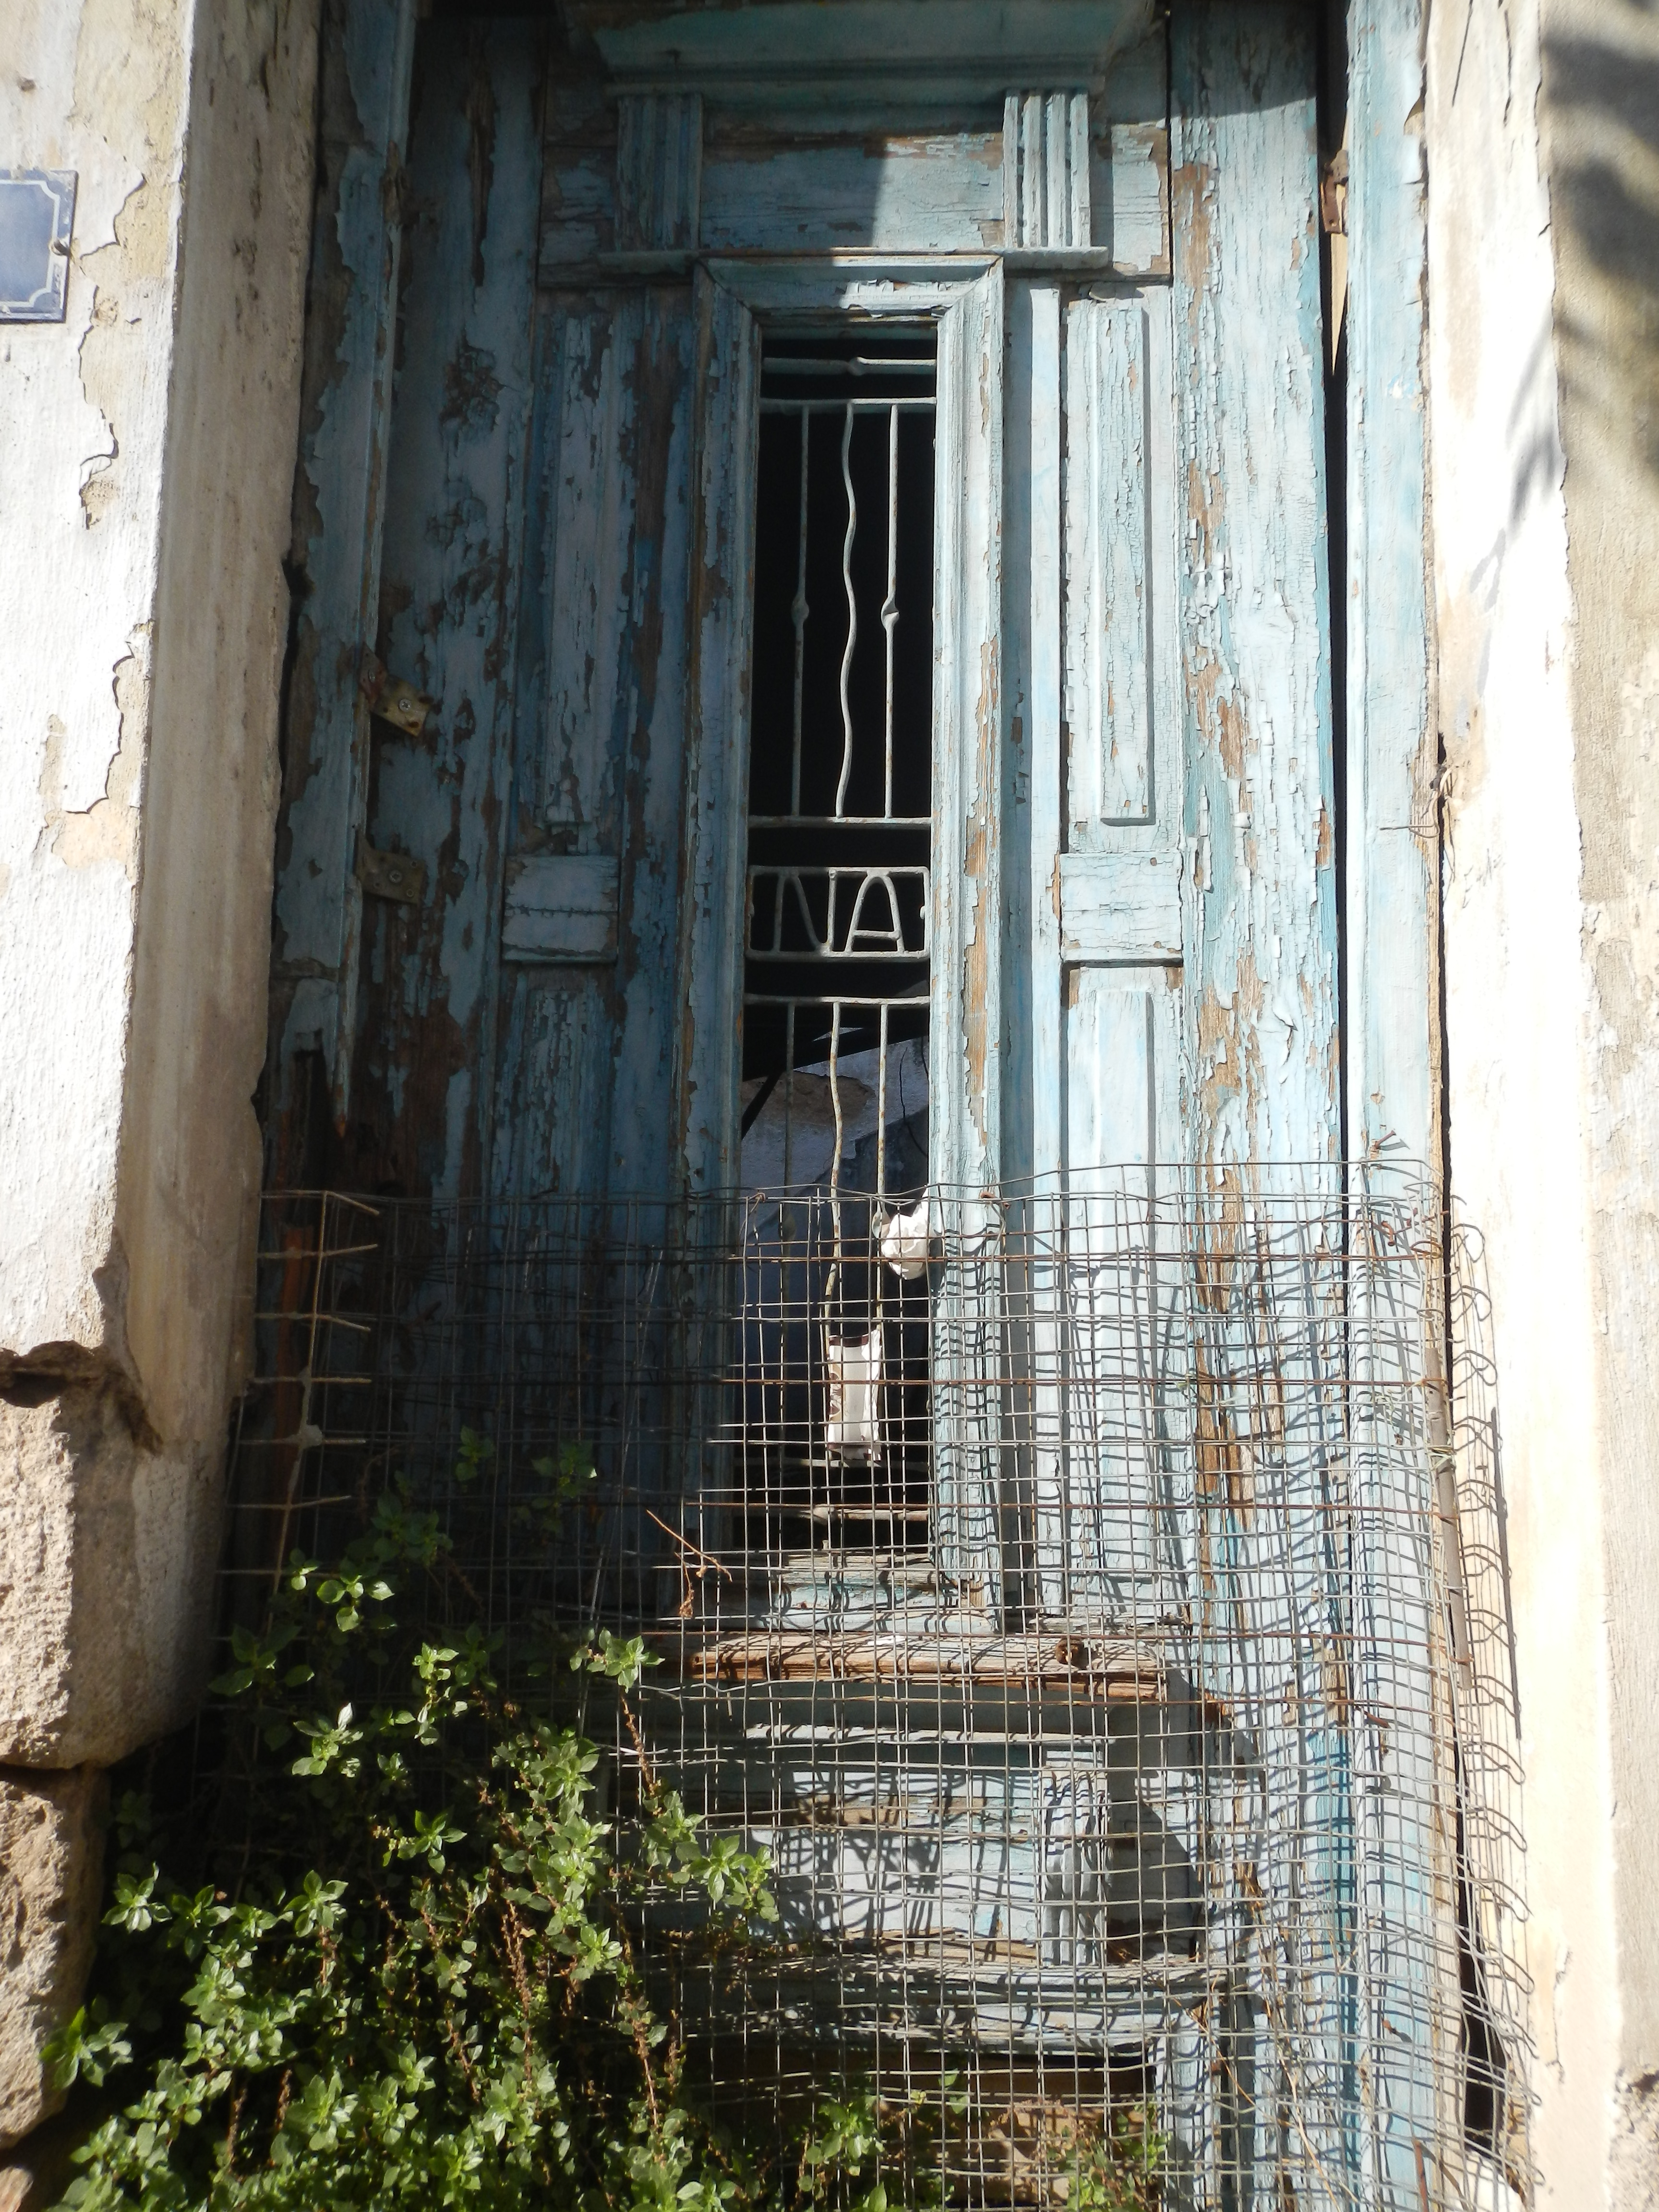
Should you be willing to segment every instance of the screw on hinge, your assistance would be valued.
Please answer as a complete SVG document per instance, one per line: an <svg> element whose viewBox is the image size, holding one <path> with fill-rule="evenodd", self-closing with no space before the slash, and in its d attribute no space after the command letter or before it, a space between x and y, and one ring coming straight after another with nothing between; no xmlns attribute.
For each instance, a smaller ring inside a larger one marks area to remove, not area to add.
<svg viewBox="0 0 1659 2212"><path fill-rule="evenodd" d="M364 649L360 659L359 687L367 702L370 713L412 735L420 736L435 704L409 679L389 672L372 652Z"/></svg>

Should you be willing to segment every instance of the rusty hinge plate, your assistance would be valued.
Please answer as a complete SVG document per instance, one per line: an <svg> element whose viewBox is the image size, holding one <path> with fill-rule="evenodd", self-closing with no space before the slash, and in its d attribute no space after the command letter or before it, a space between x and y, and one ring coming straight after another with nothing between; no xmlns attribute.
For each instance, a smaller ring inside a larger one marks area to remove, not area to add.
<svg viewBox="0 0 1659 2212"><path fill-rule="evenodd" d="M65 319L67 279L77 178L76 172L0 167L0 323L60 322Z"/></svg>
<svg viewBox="0 0 1659 2212"><path fill-rule="evenodd" d="M1327 234L1345 236L1349 162L1346 145L1321 164L1320 203L1322 226Z"/></svg>
<svg viewBox="0 0 1659 2212"><path fill-rule="evenodd" d="M420 736L435 704L409 679L390 672L374 653L366 650L362 656L358 683L371 713L410 735Z"/></svg>
<svg viewBox="0 0 1659 2212"><path fill-rule="evenodd" d="M359 841L356 875L365 895L401 903L418 905L423 898L426 883L426 866L406 854L377 850Z"/></svg>

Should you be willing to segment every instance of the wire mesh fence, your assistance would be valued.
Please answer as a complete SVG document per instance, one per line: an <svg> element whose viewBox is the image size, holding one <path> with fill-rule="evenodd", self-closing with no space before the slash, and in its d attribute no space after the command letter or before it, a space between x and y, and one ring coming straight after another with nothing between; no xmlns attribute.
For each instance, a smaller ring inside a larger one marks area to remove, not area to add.
<svg viewBox="0 0 1659 2212"><path fill-rule="evenodd" d="M710 1833L769 1854L780 1921L743 1944L690 1944L671 1885L647 1909L639 1937L707 2095L752 2131L858 2086L887 2114L920 2117L930 2189L964 2205L1064 2201L1115 2139L1138 2146L1139 2202L1194 2208L1500 2205L1528 2185L1520 1785L1491 1352L1477 1248L1410 1173L1355 1169L1104 1171L1059 1189L931 1190L907 1206L818 1188L684 1201L555 1200L446 1207L298 1193L264 1201L256 1314L259 1370L239 1425L227 1559L231 1606L246 1614L295 1543L323 1555L394 1478L445 1514L468 1583L496 1628L540 1618L643 1637L657 1663L605 1744L599 1783L623 1850L644 1768L670 1780ZM593 1469L550 1547L515 1534L549 1462ZM494 1444L480 1482L454 1480L464 1430Z"/></svg>

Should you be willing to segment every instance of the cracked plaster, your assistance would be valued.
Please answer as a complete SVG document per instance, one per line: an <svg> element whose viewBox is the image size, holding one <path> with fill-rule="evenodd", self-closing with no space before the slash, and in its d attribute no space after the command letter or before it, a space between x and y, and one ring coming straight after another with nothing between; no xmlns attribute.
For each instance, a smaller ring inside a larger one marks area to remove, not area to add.
<svg viewBox="0 0 1659 2212"><path fill-rule="evenodd" d="M10 1435L7 1554L23 1565L0 1604L15 1653L69 1596L64 1561L92 1558L96 1521L155 1518L179 1571L154 1573L154 1545L105 1546L105 1595L76 1613L79 1658L69 1674L37 1653L31 1692L9 1687L0 1757L54 1765L113 1758L183 1711L193 1686L168 1654L195 1652L228 1397L237 1379L258 1152L251 1099L262 1063L277 714L310 190L316 22L313 0L17 0L0 12L0 136L13 159L79 173L65 322L0 331L0 1385L28 1410L55 1391L62 1410L91 1393L52 1480L32 1489ZM103 1660L118 1698L88 1705ZM44 1534L54 1512L69 1515L56 1553Z"/></svg>

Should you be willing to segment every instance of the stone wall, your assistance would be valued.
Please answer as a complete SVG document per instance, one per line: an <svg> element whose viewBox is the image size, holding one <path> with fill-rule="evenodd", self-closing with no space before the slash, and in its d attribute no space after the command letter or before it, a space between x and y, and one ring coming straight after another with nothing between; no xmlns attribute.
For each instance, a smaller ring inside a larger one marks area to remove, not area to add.
<svg viewBox="0 0 1659 2212"><path fill-rule="evenodd" d="M0 2002L0 2147L16 2139L50 2102L34 2053L76 1997L95 1923L98 1771L188 1715L201 1686L222 1468L259 1158L252 1097L263 1060L278 696L289 609L281 563L289 534L313 132L315 0L12 0L0 13L0 139L9 161L79 172L65 323L0 328L0 1850L6 1960Z"/></svg>

